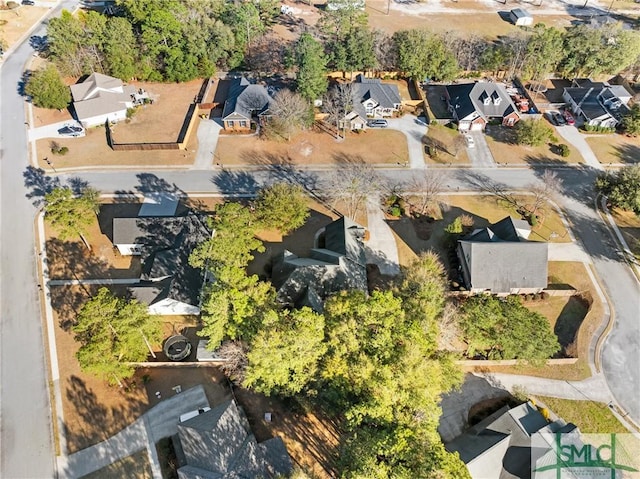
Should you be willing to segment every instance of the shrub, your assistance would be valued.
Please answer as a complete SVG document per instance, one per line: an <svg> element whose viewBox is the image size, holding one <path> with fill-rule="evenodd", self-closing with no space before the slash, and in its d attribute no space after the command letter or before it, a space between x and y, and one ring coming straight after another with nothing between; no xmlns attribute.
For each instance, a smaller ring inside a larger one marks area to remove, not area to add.
<svg viewBox="0 0 640 479"><path fill-rule="evenodd" d="M539 293L535 293L533 298L535 301L539 301L541 299L541 295Z"/></svg>
<svg viewBox="0 0 640 479"><path fill-rule="evenodd" d="M16 2L12 1L8 1L6 4L7 8L12 10L18 8L19 6L20 5Z"/></svg>
<svg viewBox="0 0 640 479"><path fill-rule="evenodd" d="M603 133L608 134L613 133L615 132L615 128L601 126L599 125L594 126L590 125L584 125L584 130L588 132Z"/></svg>
<svg viewBox="0 0 640 479"><path fill-rule="evenodd" d="M402 216L403 213L401 208L397 205L393 205L389 210L389 213L391 216L398 217Z"/></svg>
<svg viewBox="0 0 640 479"><path fill-rule="evenodd" d="M60 146L57 142L53 141L50 144L50 150L53 154L60 155L66 155L69 151L68 147L64 146Z"/></svg>
<svg viewBox="0 0 640 479"><path fill-rule="evenodd" d="M445 227L444 231L452 235L462 233L463 229L462 221L461 216L458 216L455 220Z"/></svg>
<svg viewBox="0 0 640 479"><path fill-rule="evenodd" d="M558 143L559 140L557 136L553 135L552 134L549 138L549 141L553 143Z"/></svg>
<svg viewBox="0 0 640 479"><path fill-rule="evenodd" d="M559 144L558 147L560 151L560 155L565 158L569 156L570 154L570 148L565 144Z"/></svg>
<svg viewBox="0 0 640 479"><path fill-rule="evenodd" d="M126 113L126 118L129 119L131 118L136 114L137 110L135 107L131 107L133 108L127 108Z"/></svg>
<svg viewBox="0 0 640 479"><path fill-rule="evenodd" d="M528 217L528 221L531 226L536 226L538 223L538 216L536 215L530 214Z"/></svg>
<svg viewBox="0 0 640 479"><path fill-rule="evenodd" d="M542 292L541 295L541 299L544 300L548 299L549 298L549 294L546 292Z"/></svg>
<svg viewBox="0 0 640 479"><path fill-rule="evenodd" d="M64 156L65 155L67 154L69 150L68 147L64 146L58 151L59 154Z"/></svg>

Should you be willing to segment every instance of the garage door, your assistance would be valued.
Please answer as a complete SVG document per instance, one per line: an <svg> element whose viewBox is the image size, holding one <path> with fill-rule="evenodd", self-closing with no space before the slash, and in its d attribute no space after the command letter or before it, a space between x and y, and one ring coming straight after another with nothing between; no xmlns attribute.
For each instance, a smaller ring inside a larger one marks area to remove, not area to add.
<svg viewBox="0 0 640 479"><path fill-rule="evenodd" d="M471 126L470 130L473 131L482 131L482 123L472 123Z"/></svg>

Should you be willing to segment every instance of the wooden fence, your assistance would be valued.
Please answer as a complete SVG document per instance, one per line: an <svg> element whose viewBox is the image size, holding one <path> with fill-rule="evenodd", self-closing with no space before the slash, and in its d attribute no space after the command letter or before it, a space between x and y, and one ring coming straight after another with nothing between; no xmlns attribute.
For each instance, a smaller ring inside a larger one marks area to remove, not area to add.
<svg viewBox="0 0 640 479"><path fill-rule="evenodd" d="M114 139L109 123L105 123L107 139L108 145L115 151L139 151L162 150L182 150L186 149L196 119L200 111L209 110L216 106L214 103L201 103L207 96L210 88L213 82L207 78L203 82L198 93L194 98L194 102L189 106L177 138L176 142L117 143Z"/></svg>

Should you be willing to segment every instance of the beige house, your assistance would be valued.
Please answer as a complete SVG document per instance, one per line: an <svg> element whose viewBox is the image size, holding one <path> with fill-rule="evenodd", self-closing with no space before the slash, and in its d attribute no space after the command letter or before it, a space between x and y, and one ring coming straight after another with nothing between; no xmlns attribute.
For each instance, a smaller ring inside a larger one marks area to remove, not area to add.
<svg viewBox="0 0 640 479"><path fill-rule="evenodd" d="M126 119L127 109L133 107L137 91L133 85L124 85L122 81L113 77L94 72L83 82L70 86L73 102L73 107L78 121L85 127L90 127L104 124L106 121L115 122Z"/></svg>

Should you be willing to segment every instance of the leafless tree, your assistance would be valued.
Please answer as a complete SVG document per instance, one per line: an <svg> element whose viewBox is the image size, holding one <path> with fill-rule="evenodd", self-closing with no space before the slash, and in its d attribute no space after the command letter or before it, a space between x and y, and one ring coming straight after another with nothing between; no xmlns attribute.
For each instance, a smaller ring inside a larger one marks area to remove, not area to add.
<svg viewBox="0 0 640 479"><path fill-rule="evenodd" d="M371 165L369 165L358 159L354 162L346 163L335 169L333 173L328 180L326 186L327 195L333 207L343 206L346 217L355 218L360 209L365 205L367 198L378 199L381 193L385 188L384 182Z"/></svg>
<svg viewBox="0 0 640 479"><path fill-rule="evenodd" d="M485 39L473 34L466 36L462 36L454 32L447 32L441 36L445 44L454 55L463 70L472 71L479 69L479 61L484 51L489 47L489 43Z"/></svg>
<svg viewBox="0 0 640 479"><path fill-rule="evenodd" d="M409 185L410 191L416 195L411 198L415 198L415 207L420 215L424 215L430 207L437 203L437 197L443 190L446 180L446 176L442 171L429 169L425 169L415 175Z"/></svg>
<svg viewBox="0 0 640 479"><path fill-rule="evenodd" d="M270 33L259 38L247 51L244 61L249 67L251 71L262 72L267 76L275 72L285 71L285 60L286 49L291 46L290 44L274 34Z"/></svg>
<svg viewBox="0 0 640 479"><path fill-rule="evenodd" d="M283 89L276 93L274 99L269 108L272 116L269 121L263 125L263 132L267 137L279 136L289 141L293 135L310 123L312 113L310 105L301 95L292 92L288 89Z"/></svg>
<svg viewBox="0 0 640 479"><path fill-rule="evenodd" d="M556 172L551 170L545 170L541 176L539 182L529 185L528 190L533 196L533 200L530 204L528 210L531 215L536 215L546 202L555 198L560 191L562 184L562 180L558 177Z"/></svg>
<svg viewBox="0 0 640 479"><path fill-rule="evenodd" d="M337 132L337 138L339 138L341 126L343 130L343 139L346 135L347 122L344 117L352 110L355 99L355 88L353 83L340 83L326 94L322 104L325 111L329 116L329 121L335 123Z"/></svg>
<svg viewBox="0 0 640 479"><path fill-rule="evenodd" d="M248 345L241 341L224 341L217 351L218 355L225 360L220 367L224 374L231 380L237 384L242 384L244 380L247 362Z"/></svg>
<svg viewBox="0 0 640 479"><path fill-rule="evenodd" d="M396 69L397 61L397 49L395 43L390 35L383 31L378 29L373 30L374 42L374 52L377 64L376 71L390 71Z"/></svg>
<svg viewBox="0 0 640 479"><path fill-rule="evenodd" d="M508 75L510 78L521 75L526 61L527 51L527 47L530 35L521 31L519 31L506 37L502 40L503 44L507 47L510 52L510 58L508 68Z"/></svg>
<svg viewBox="0 0 640 479"><path fill-rule="evenodd" d="M437 336L438 349L442 351L454 351L459 349L457 346L460 340L461 336L458 320L459 312L454 304L450 303L447 303L444 308L441 315L437 319L439 331L438 338Z"/></svg>

